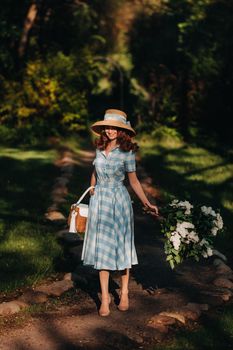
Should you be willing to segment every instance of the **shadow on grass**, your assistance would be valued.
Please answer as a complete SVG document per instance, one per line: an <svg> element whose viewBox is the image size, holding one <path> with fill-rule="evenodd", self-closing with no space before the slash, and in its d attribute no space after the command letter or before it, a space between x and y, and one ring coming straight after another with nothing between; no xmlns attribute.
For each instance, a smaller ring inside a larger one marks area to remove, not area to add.
<svg viewBox="0 0 233 350"><path fill-rule="evenodd" d="M34 263L31 257L24 254L20 252L16 252L10 251L12 252L0 252L1 262L0 267L1 265L1 270L0 274L1 284L0 291L8 291L8 290L12 291L27 284L26 280L32 278L32 282L36 279L36 275L39 273L38 268Z"/></svg>
<svg viewBox="0 0 233 350"><path fill-rule="evenodd" d="M219 181L207 183L203 175L203 171L212 171L216 168L221 167L225 167L231 164L228 159L224 159L213 165L207 166L203 162L198 166L198 151L196 148L192 160L192 152L189 152L187 145L173 149L168 149L158 145L155 150L150 148L143 157L142 163L156 185L164 195L163 200L167 200L173 197L190 200L193 204L201 204L221 209L220 210L227 228L226 232L216 239L216 246L225 253L229 253L229 259L231 259L231 252L233 244L233 240L230 234L230 229L232 225L233 216L232 211L223 206L223 202L226 198L233 202L233 184L232 177ZM138 281L146 287L152 286L153 288L157 286L162 287L167 285L172 286L176 285L174 273L167 266L163 252L163 248L162 237L159 237L159 223L149 218L145 221L139 219L136 223L136 242L138 242L140 264L135 269ZM201 176L191 178L193 174ZM177 167L181 163L181 168ZM140 249L141 246L145 248Z"/></svg>
<svg viewBox="0 0 233 350"><path fill-rule="evenodd" d="M70 257L67 253L62 245L59 245L55 232L65 226L64 222L54 225L47 221L44 215L52 202L51 194L54 184L55 179L61 175L61 171L53 163L53 159L50 152L42 154L37 150L24 151L22 150L8 149L5 151L13 156L2 156L0 159L1 175L0 190L0 209L1 213L0 226L0 267L1 291L6 291L28 284L30 285L38 279L40 279L53 272L66 272L71 270ZM65 216L68 216L70 205L77 201L78 197L82 192L88 186L90 177L90 169L80 161L80 165L74 166L74 173L69 184L69 193L59 209L63 212ZM58 146L55 147L59 154L67 150L67 147Z"/></svg>
<svg viewBox="0 0 233 350"><path fill-rule="evenodd" d="M1 173L0 194L0 209L3 216L4 214L4 219L12 223L22 219L31 221L41 219L45 212L50 202L50 193L54 178L58 175L58 169L50 162L40 159L20 160L8 157L2 157L0 160Z"/></svg>
<svg viewBox="0 0 233 350"><path fill-rule="evenodd" d="M17 158L3 155L0 159L1 174L0 189L0 209L1 213L0 226L0 268L1 290L12 290L25 284L30 284L38 278L52 270L52 262L54 255L61 253L57 244L51 234L53 228L47 225L44 219L44 214L51 200L50 195L51 189L54 179L58 174L58 169L52 164L52 160L50 156L40 157L40 153L38 153L38 158L24 158L24 153L17 150Z"/></svg>
<svg viewBox="0 0 233 350"><path fill-rule="evenodd" d="M31 285L39 280L56 271L55 261L58 257L62 258L62 249L59 245L54 234L54 232L47 227L43 227L42 225L24 221L6 225L7 234L4 241L1 242L0 247L0 277L1 281L0 288L0 292L8 291L12 291L23 286Z"/></svg>
<svg viewBox="0 0 233 350"><path fill-rule="evenodd" d="M192 169L192 154L188 153L186 147L182 147L178 149L167 149L157 146L157 154L146 154L143 160L143 164L154 181L166 196L168 198L175 197L190 200L194 203L213 206L215 208L219 208L224 219L226 226L230 228L233 218L232 211L223 206L223 201L227 199L232 202L233 200L233 177L232 175L223 180L207 182L211 177L209 174L206 182L203 173L205 171L211 171L219 167L225 167L231 164L230 160L227 159L214 165L206 166L201 166L198 170L198 165L194 164L196 169ZM183 169L182 173L177 171L173 168L173 165L178 166L179 164L183 165ZM190 164L182 159L190 157ZM174 156L174 161L168 160L168 156ZM200 175L199 177L189 178L193 175ZM198 158L197 153L193 157ZM211 180L214 180L214 174ZM223 172L222 168L220 171Z"/></svg>

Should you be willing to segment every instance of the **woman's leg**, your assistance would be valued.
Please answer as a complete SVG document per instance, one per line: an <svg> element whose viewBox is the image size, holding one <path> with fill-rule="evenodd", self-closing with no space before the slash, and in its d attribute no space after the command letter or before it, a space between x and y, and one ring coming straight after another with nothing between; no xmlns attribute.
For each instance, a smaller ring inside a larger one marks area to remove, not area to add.
<svg viewBox="0 0 233 350"><path fill-rule="evenodd" d="M120 311L124 311L128 310L129 306L128 292L129 276L129 269L126 269L122 272L121 277L121 287L120 298L120 302L118 306L118 308Z"/></svg>
<svg viewBox="0 0 233 350"><path fill-rule="evenodd" d="M109 307L110 302L109 289L109 271L105 270L101 270L99 273L100 284L101 288L101 296L102 294L101 301L101 305L99 311L99 315L102 316L108 316L110 312Z"/></svg>

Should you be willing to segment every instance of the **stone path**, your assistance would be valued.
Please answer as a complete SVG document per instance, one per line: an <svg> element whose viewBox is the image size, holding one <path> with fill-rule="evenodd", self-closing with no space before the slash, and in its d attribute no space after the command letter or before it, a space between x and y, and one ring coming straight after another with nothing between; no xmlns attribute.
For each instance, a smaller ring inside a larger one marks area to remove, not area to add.
<svg viewBox="0 0 233 350"><path fill-rule="evenodd" d="M165 261L165 256L163 252L163 243L158 234L158 224L152 217L143 215L138 200L134 198L135 218L135 238L139 264L132 269L130 281L130 310L126 312L120 312L117 308L120 277L118 273L111 273L110 287L112 300L110 316L105 318L98 317L99 297L99 291L98 274L94 270L82 266L80 259L82 240L77 236L69 234L65 228L59 231L58 235L64 242L73 266L76 266L71 274L66 274L63 281L52 283L46 286L37 286L33 292L39 299L34 299L34 303L46 302L68 290L72 293L68 302L54 304L51 310L44 308L43 312L30 316L21 330L20 325L6 331L0 335L0 350L35 350L43 348L47 350L86 349L109 349L113 350L128 349L148 349L155 343L164 339L169 331L195 323L201 315L231 299L233 288L233 271L224 263L223 259L211 259L199 263L187 262L173 272ZM61 176L55 182L53 202L48 212L51 217L62 220L58 208L68 190L69 182L73 167L80 163L84 166L90 166L93 153L85 152L78 155L66 153L60 160ZM144 170L139 167L139 177L142 181L145 189L149 196L158 196L157 192ZM28 298L21 297L21 302L28 303L33 300L33 295L29 293Z"/></svg>

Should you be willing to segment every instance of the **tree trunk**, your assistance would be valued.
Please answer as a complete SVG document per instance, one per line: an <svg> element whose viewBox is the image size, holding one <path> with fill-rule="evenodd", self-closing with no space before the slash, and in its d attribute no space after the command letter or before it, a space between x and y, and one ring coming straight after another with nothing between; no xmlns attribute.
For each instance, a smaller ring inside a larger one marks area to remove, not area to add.
<svg viewBox="0 0 233 350"><path fill-rule="evenodd" d="M22 33L19 44L18 51L19 58L22 59L22 58L25 54L28 45L29 39L29 34L35 22L38 11L38 8L36 3L32 3L29 8L25 19Z"/></svg>

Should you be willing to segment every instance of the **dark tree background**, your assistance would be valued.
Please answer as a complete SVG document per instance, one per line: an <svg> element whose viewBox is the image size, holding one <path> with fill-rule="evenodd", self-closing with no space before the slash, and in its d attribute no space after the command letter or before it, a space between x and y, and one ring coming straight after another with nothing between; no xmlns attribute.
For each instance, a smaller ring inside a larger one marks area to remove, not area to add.
<svg viewBox="0 0 233 350"><path fill-rule="evenodd" d="M3 0L0 16L0 128L1 143L29 143L38 138L54 135L65 135L71 132L85 133L90 122L102 116L106 108L122 108L127 112L138 131L147 131L162 125L168 128L175 128L187 140L205 135L216 140L231 144L233 139L231 123L233 112L233 72L232 68L233 54L233 3L225 0L126 0L40 0L36 1L24 0Z"/></svg>

